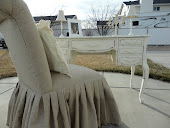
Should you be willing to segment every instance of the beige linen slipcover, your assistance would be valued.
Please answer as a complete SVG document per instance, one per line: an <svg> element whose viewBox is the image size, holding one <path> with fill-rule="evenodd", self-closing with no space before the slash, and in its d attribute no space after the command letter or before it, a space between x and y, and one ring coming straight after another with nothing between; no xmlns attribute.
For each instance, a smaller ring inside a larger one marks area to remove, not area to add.
<svg viewBox="0 0 170 128"><path fill-rule="evenodd" d="M0 0L0 31L3 34L10 52L13 62L16 68L19 80L14 90L9 103L7 122L8 128L96 128L101 127L101 123L105 125L111 123L120 125L121 121L117 106L111 91L104 77L98 73L90 69L84 67L73 65L69 65L70 71L72 78L62 74L50 71L46 56L43 45L33 19L28 9L26 4L21 0Z"/></svg>

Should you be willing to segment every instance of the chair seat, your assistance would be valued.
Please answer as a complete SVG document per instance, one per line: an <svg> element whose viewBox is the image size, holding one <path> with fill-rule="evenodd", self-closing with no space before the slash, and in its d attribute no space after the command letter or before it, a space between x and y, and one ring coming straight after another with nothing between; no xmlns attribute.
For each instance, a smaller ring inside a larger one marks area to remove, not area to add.
<svg viewBox="0 0 170 128"><path fill-rule="evenodd" d="M75 65L69 65L70 70L71 74L71 78L65 75L55 72L51 72L53 88L50 92L42 93L44 94L37 93L32 90L22 83L18 82L18 83L12 95L9 105L8 119L7 124L13 127L22 128L96 128L101 127L101 123L102 124L106 125L111 123L119 125L121 123L120 116L118 111L117 106L111 91L104 77L97 72L87 68Z"/></svg>
<svg viewBox="0 0 170 128"><path fill-rule="evenodd" d="M79 85L78 86L87 82L93 82L94 80L98 81L96 80L102 80L104 79L105 81L105 78L97 72L88 68L76 65L70 64L67 66L69 66L69 70L70 70L71 77L68 76L63 74L51 71L52 82L53 86L53 90L57 90L70 87L71 88L75 86L75 85Z"/></svg>

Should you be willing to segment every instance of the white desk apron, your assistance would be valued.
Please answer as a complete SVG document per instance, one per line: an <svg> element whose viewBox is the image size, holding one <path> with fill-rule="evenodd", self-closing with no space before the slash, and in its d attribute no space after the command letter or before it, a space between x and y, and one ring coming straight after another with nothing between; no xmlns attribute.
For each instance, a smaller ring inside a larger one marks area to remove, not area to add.
<svg viewBox="0 0 170 128"><path fill-rule="evenodd" d="M77 55L82 54L110 54L114 57L114 62L116 62L116 65L131 66L130 88L132 88L133 81L135 69L135 66L140 65L142 66L143 70L143 77L142 81L139 95L139 99L142 104L143 101L142 96L144 88L146 85L149 75L149 68L147 62L147 58L146 53L148 37L150 37L146 35L144 36L138 36L134 35L136 36L106 36L102 37L102 36L97 37L93 36L81 37L72 37L56 38L56 41L59 45L65 57L68 61L69 63L73 63L75 60Z"/></svg>

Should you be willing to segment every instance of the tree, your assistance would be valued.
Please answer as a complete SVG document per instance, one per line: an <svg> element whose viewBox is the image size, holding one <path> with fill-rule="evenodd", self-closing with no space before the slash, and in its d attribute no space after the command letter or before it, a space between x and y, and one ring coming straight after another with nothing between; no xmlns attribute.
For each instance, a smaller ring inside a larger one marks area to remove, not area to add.
<svg viewBox="0 0 170 128"><path fill-rule="evenodd" d="M82 25L83 30L85 35L88 36L93 36L93 30L94 30L92 26L91 27L92 24L93 23L89 21L91 20L84 20L81 25Z"/></svg>
<svg viewBox="0 0 170 128"><path fill-rule="evenodd" d="M113 28L108 26L107 23L109 20L109 18L113 18L115 13L116 13L117 9L116 8L117 6L108 0L102 0L104 1L98 0L97 0L95 6L93 4L91 7L91 14L88 15L89 18L87 19L90 24L91 29L94 29L99 35L104 36L109 34L109 33L114 31L114 29Z"/></svg>

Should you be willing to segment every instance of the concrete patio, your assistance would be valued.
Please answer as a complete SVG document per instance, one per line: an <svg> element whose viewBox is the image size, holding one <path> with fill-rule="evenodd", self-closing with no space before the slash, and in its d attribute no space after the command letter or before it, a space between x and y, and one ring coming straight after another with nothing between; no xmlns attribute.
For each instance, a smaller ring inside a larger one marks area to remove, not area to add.
<svg viewBox="0 0 170 128"><path fill-rule="evenodd" d="M117 102L122 120L122 124L120 128L170 128L170 83L166 83L159 81L151 79L149 79L147 86L144 92L146 93L143 96L145 100L144 99L144 104L140 104L139 100L138 99L139 89L141 82L142 77L136 76L135 75L134 85L134 89L130 89L129 87L130 75L123 74L117 73L104 73L104 75L107 80L110 86L114 96ZM11 78L1 79L0 82L0 128L9 128L5 125L6 123L7 113L8 103L12 92L18 79L17 77L13 77ZM119 127L111 125L109 126L103 126L103 128L117 128Z"/></svg>
<svg viewBox="0 0 170 128"><path fill-rule="evenodd" d="M152 60L154 62L162 65L168 68L170 68L170 58L169 60L170 56L170 50L168 51L147 51L147 55L148 59Z"/></svg>

